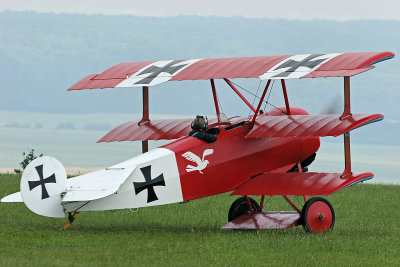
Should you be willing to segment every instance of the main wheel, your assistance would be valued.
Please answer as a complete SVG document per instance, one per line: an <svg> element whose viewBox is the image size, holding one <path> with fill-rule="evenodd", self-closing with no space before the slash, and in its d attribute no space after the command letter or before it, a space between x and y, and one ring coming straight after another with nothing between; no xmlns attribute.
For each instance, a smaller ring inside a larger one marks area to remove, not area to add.
<svg viewBox="0 0 400 267"><path fill-rule="evenodd" d="M303 227L306 232L315 233L324 233L329 231L334 228L335 219L335 215L334 210L332 206L329 201L323 198L319 197L315 197L308 200L305 204L302 210L301 217Z"/></svg>
<svg viewBox="0 0 400 267"><path fill-rule="evenodd" d="M245 197L240 197L234 201L230 207L228 215L228 221L231 221L240 216L243 214L249 214L251 213ZM258 203L253 199L249 197L248 197L253 210L258 212L259 207Z"/></svg>

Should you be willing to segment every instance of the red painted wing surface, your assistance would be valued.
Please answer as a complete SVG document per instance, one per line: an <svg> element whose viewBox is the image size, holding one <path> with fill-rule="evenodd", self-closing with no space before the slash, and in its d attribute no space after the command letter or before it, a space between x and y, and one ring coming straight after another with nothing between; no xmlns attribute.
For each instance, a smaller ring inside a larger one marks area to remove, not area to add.
<svg viewBox="0 0 400 267"><path fill-rule="evenodd" d="M200 59L135 62L122 63L114 66L99 74L93 74L88 76L69 88L71 90L123 87L132 87L151 86L172 80L196 80L230 78L245 78L258 77L261 79L280 79L352 76L373 68L373 64L395 57L393 52L365 52L363 53L344 53L267 56L231 58Z"/></svg>
<svg viewBox="0 0 400 267"><path fill-rule="evenodd" d="M191 130L191 124L194 118L185 118L183 119L173 119L153 120L139 124L139 121L130 121L122 124L113 129L98 141L98 143L103 142L110 142L150 140L170 140L177 139L188 134ZM245 119L242 117L233 117L229 119L231 123L234 123ZM217 118L211 118L207 121L211 127L217 123Z"/></svg>
<svg viewBox="0 0 400 267"><path fill-rule="evenodd" d="M188 134L191 129L191 123L193 119L166 119L164 120L153 120L139 124L138 125L139 121L130 121L120 125L115 128L108 133L98 141L98 143L103 142L126 141L151 140L170 140L179 138Z"/></svg>
<svg viewBox="0 0 400 267"><path fill-rule="evenodd" d="M298 115L262 116L258 117L253 128L245 138L281 137L296 137L319 136L321 137L326 136L338 136L354 129L373 122L378 121L383 119L383 115L379 114L354 114L343 119L340 119L341 115L337 114L323 114L319 115Z"/></svg>
<svg viewBox="0 0 400 267"><path fill-rule="evenodd" d="M299 195L297 196L306 195L328 195L359 182L373 178L373 173L353 173L341 179L341 173L297 173L293 172L281 173L272 173L268 172L250 179L235 190L231 195Z"/></svg>

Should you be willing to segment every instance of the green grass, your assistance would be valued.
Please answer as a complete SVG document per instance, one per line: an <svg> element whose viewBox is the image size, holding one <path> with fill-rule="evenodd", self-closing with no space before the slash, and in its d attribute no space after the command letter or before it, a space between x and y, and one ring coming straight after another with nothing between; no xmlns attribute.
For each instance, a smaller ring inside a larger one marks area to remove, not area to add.
<svg viewBox="0 0 400 267"><path fill-rule="evenodd" d="M400 201L400 186L360 184L327 197L335 209L336 215L336 225L331 233L320 235L306 234L300 226L286 230L235 231L219 229L226 223L229 206L235 198L225 194L193 201L187 203L140 209L136 214L127 210L115 211L81 213L71 227L66 231L57 231L57 227L63 226L67 219L58 219L42 217L31 212L21 203L0 203L0 266L65 265L75 266L80 265L104 266L108 265L123 266L128 265L153 266L164 265L185 266L218 265L227 266L262 265L285 266L303 265L322 266L328 265L387 266L400 266L400 212L398 208ZM0 174L0 198L19 190L19 176ZM290 210L289 205L277 196L268 201L267 208L273 210Z"/></svg>

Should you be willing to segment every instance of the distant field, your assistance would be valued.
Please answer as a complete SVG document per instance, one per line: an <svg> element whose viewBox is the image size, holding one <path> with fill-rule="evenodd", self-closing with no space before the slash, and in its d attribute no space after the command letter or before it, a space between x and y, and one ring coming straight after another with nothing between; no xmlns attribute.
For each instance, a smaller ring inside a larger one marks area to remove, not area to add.
<svg viewBox="0 0 400 267"><path fill-rule="evenodd" d="M82 213L68 230L62 232L55 230L67 220L42 217L32 213L22 203L0 203L0 266L52 266L56 265L83 266L103 266L107 265L120 266L157 266L161 265L180 266L202 266L206 265L223 266L255 266L259 265L286 266L398 266L400 255L400 213L398 206L400 199L400 186L360 184L327 197L335 209L336 215L335 227L331 233L320 235L306 234L301 227L283 230L235 231L219 230L227 221L227 211L235 198L226 194L197 200L187 203L140 209L136 214L128 210L116 211ZM19 176L0 174L0 197L19 190ZM279 197L273 197L267 204L267 210L287 210L290 206Z"/></svg>

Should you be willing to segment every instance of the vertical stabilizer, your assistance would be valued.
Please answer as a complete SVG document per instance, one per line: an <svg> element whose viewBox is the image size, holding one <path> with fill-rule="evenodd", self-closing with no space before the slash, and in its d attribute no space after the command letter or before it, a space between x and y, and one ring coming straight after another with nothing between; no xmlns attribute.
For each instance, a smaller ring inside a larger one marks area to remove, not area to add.
<svg viewBox="0 0 400 267"><path fill-rule="evenodd" d="M66 192L66 182L67 178L65 169L61 163L53 157L43 156L34 160L27 166L22 175L20 187L22 199L27 207L36 214L49 217L65 217L64 209L61 200L61 193Z"/></svg>

